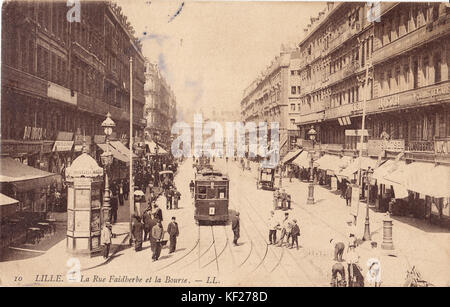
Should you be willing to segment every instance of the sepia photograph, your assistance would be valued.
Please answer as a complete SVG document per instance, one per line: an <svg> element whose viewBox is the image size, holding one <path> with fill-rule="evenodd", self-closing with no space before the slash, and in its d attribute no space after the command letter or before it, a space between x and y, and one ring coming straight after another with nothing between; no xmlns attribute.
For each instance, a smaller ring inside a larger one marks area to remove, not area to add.
<svg viewBox="0 0 450 307"><path fill-rule="evenodd" d="M175 287L184 289L172 297L180 302L267 302L275 299L262 289L273 287L450 287L450 2L368 2L190 0L5 0L1 2L0 191L0 287ZM229 287L252 287L252 292L228 292Z"/></svg>

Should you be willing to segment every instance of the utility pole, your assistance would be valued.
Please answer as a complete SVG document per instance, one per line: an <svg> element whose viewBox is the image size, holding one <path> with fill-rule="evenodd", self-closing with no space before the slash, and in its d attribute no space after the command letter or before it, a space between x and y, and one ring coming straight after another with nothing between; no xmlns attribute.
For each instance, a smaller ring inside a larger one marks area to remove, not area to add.
<svg viewBox="0 0 450 307"><path fill-rule="evenodd" d="M129 60L130 66L130 79L129 83L130 105L129 109L130 119L130 134L129 147L130 151L129 158L129 190L130 190L129 194L130 226L130 245L132 241L132 217L134 213L134 191L133 168L133 76L132 72L133 66L133 59L131 56Z"/></svg>

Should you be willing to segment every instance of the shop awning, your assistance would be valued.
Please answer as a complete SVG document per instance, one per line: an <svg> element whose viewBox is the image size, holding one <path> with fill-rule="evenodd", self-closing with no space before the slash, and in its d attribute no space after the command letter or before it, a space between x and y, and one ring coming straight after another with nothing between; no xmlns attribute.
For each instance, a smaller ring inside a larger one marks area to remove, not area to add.
<svg viewBox="0 0 450 307"><path fill-rule="evenodd" d="M130 151L122 142L118 141L111 141L110 144L122 154L127 157L128 157L128 161L129 159ZM139 157L133 153L132 154L133 159L137 159Z"/></svg>
<svg viewBox="0 0 450 307"><path fill-rule="evenodd" d="M57 182L61 179L60 175L55 174L37 169L26 165L15 160L9 157L0 157L0 183L10 183L14 185L18 192L33 190L37 188L46 187L53 183Z"/></svg>
<svg viewBox="0 0 450 307"><path fill-rule="evenodd" d="M153 141L145 141L145 145L148 146L149 150L151 154L157 154L155 153L162 154L167 154L167 151L165 149L158 145Z"/></svg>
<svg viewBox="0 0 450 307"><path fill-rule="evenodd" d="M378 184L386 184L385 176L393 172L397 167L397 163L404 163L403 161L399 162L401 161L396 162L395 160L387 160L386 162L374 170L373 175L372 173L372 178L377 180Z"/></svg>
<svg viewBox="0 0 450 307"><path fill-rule="evenodd" d="M361 160L361 168L362 170L366 170L370 167L375 170L378 161L375 159L370 158L366 157L359 157L355 159L354 159L349 165L338 174L338 176L343 177L349 179L353 179L353 175L359 170L360 166L360 158Z"/></svg>
<svg viewBox="0 0 450 307"><path fill-rule="evenodd" d="M296 150L288 152L283 158L282 160L282 164L285 164L293 161L303 150L301 149L297 150Z"/></svg>
<svg viewBox="0 0 450 307"><path fill-rule="evenodd" d="M307 151L302 151L292 162L292 164L296 165L303 168L309 168L310 166L310 156Z"/></svg>
<svg viewBox="0 0 450 307"><path fill-rule="evenodd" d="M5 195L1 193L0 194L0 206L5 206L14 205L18 203L19 203L19 201L15 199Z"/></svg>
<svg viewBox="0 0 450 307"><path fill-rule="evenodd" d="M384 176L386 183L394 186L394 192L396 184L406 190L410 190L414 192L438 198L445 197L450 197L450 166L440 165L435 166L433 163L415 162L408 164L404 162L397 162L397 169Z"/></svg>
<svg viewBox="0 0 450 307"><path fill-rule="evenodd" d="M129 162L129 158L120 152L111 145L109 145L109 149L112 154L114 158L122 162L127 163ZM104 151L102 152L106 152L107 150L107 144L96 144Z"/></svg>
<svg viewBox="0 0 450 307"><path fill-rule="evenodd" d="M423 187L424 194L437 198L446 197L450 197L450 166L444 165L437 165L432 168L424 178Z"/></svg>
<svg viewBox="0 0 450 307"><path fill-rule="evenodd" d="M318 168L327 171L325 170L330 170L334 171L337 165L338 166L340 162L340 160L341 160L339 156L326 154L324 155L314 162L314 166Z"/></svg>
<svg viewBox="0 0 450 307"><path fill-rule="evenodd" d="M11 215L15 213L17 210L19 201L17 200L0 193L0 218L6 217Z"/></svg>

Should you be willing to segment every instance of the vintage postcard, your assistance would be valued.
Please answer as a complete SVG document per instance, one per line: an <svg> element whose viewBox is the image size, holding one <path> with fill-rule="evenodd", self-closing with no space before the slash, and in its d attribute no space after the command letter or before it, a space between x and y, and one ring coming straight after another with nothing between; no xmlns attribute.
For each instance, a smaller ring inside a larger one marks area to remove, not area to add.
<svg viewBox="0 0 450 307"><path fill-rule="evenodd" d="M0 286L201 287L409 287L450 286L450 7L448 2L360 2L121 0L114 1L64 0L3 0L1 20ZM265 301L268 294L252 291L246 300ZM214 300L188 292L185 301Z"/></svg>

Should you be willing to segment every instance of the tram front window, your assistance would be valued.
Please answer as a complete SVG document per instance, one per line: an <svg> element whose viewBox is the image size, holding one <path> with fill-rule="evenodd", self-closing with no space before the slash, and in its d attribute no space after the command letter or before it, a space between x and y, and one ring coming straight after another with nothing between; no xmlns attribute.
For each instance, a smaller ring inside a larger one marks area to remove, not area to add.
<svg viewBox="0 0 450 307"><path fill-rule="evenodd" d="M198 199L206 199L207 194L207 190L205 186L199 186L198 189Z"/></svg>

